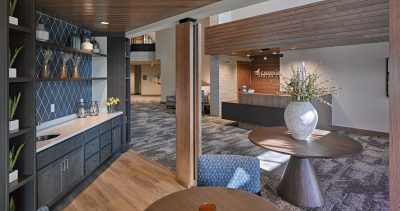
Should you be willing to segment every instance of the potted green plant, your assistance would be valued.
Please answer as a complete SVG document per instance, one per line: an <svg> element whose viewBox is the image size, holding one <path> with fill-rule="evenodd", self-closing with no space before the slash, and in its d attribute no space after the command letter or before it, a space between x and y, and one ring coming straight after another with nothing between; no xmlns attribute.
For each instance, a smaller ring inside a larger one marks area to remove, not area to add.
<svg viewBox="0 0 400 211"><path fill-rule="evenodd" d="M24 46L23 46L16 48L11 56L11 51L9 48L9 78L16 78L17 76L17 70L16 68L12 68L13 64L14 64L17 57Z"/></svg>
<svg viewBox="0 0 400 211"><path fill-rule="evenodd" d="M16 209L15 205L15 201L13 197L10 197L9 206L9 211L15 211Z"/></svg>
<svg viewBox="0 0 400 211"><path fill-rule="evenodd" d="M291 65L292 74L289 78L283 77L283 82L282 86L283 94L291 95L291 101L284 111L284 117L287 128L291 133L292 137L298 140L308 140L308 139L315 129L318 121L318 113L311 103L311 99L315 99L330 106L332 105L323 99L323 96L337 92L338 87L329 86L327 87L323 85L332 80L318 81L322 77L318 72L319 65L314 72L307 72L304 61L301 66L297 68L297 72Z"/></svg>
<svg viewBox="0 0 400 211"><path fill-rule="evenodd" d="M115 107L120 103L120 99L117 97L110 97L112 98L108 98L106 102L106 106L107 106L108 113L114 113L115 111Z"/></svg>
<svg viewBox="0 0 400 211"><path fill-rule="evenodd" d="M17 2L17 0L10 0L9 3L9 23L11 24L18 25L18 18L17 18L13 16L14 14Z"/></svg>
<svg viewBox="0 0 400 211"><path fill-rule="evenodd" d="M25 144L21 144L18 148L16 152L14 146L12 148L9 153L8 165L9 175L9 183L10 183L18 179L18 170L14 169L15 165L20 154Z"/></svg>
<svg viewBox="0 0 400 211"><path fill-rule="evenodd" d="M8 108L9 112L8 111L9 117L9 131L14 131L19 129L19 120L14 118L15 113L20 100L21 94L22 93L18 93L18 95L13 97L12 99L10 96Z"/></svg>

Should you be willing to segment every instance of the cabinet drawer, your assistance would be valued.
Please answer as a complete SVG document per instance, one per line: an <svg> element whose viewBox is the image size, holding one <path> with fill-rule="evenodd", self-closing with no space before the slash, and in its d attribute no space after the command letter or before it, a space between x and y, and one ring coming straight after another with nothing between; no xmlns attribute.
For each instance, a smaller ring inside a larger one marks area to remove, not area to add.
<svg viewBox="0 0 400 211"><path fill-rule="evenodd" d="M97 126L95 127L90 129L85 132L85 141L86 143L99 136L99 126Z"/></svg>
<svg viewBox="0 0 400 211"><path fill-rule="evenodd" d="M116 116L113 120L112 118L112 127L115 127L122 124L122 115L121 115L117 117Z"/></svg>
<svg viewBox="0 0 400 211"><path fill-rule="evenodd" d="M105 122L100 125L100 134L102 134L110 130L111 130L112 125L112 121L110 120L106 122Z"/></svg>
<svg viewBox="0 0 400 211"><path fill-rule="evenodd" d="M85 145L85 159L89 157L99 151L99 138L95 138L95 139L86 144Z"/></svg>
<svg viewBox="0 0 400 211"><path fill-rule="evenodd" d="M67 154L68 153L76 149L84 144L84 137L83 133L73 137L62 142L43 151L37 154L37 169L40 169L46 166Z"/></svg>
<svg viewBox="0 0 400 211"><path fill-rule="evenodd" d="M85 175L87 175L91 173L94 169L99 166L100 162L99 158L99 154L98 152L96 153L88 159L85 162Z"/></svg>
<svg viewBox="0 0 400 211"><path fill-rule="evenodd" d="M100 136L100 148L102 148L107 145L111 143L112 137L112 133L110 129L109 131Z"/></svg>
<svg viewBox="0 0 400 211"><path fill-rule="evenodd" d="M104 161L111 156L111 144L108 145L101 150L100 157L100 161L102 162Z"/></svg>

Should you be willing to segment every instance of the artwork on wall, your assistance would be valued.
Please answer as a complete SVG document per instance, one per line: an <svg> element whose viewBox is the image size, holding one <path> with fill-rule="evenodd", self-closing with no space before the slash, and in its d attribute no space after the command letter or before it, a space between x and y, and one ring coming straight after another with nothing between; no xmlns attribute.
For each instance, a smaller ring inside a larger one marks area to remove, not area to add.
<svg viewBox="0 0 400 211"><path fill-rule="evenodd" d="M143 75L143 80L147 80L147 75Z"/></svg>
<svg viewBox="0 0 400 211"><path fill-rule="evenodd" d="M389 97L389 58L386 58L386 96Z"/></svg>

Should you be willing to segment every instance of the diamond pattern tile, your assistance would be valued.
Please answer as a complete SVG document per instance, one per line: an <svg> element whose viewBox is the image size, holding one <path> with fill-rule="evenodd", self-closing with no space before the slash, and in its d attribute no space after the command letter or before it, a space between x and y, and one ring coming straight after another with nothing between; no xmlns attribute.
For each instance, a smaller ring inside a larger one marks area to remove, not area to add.
<svg viewBox="0 0 400 211"><path fill-rule="evenodd" d="M56 119L76 113L77 104L81 98L86 102L90 101L92 97L92 81L39 81L36 85L36 119L42 123ZM44 23L50 34L50 42L59 45L69 45L69 38L71 34L76 33L89 36L92 34L88 31L42 13L36 12L35 17L36 19L36 23ZM72 56L76 55L81 56L81 62L78 68L81 77L91 77L92 73L92 58L88 55L73 53ZM57 78L59 74L59 70L62 64L61 50L52 50L53 55L49 62L50 65L51 77ZM36 48L35 65L36 77L39 77L40 68L43 61L43 54L45 49L38 47ZM68 76L71 76L72 69L73 65L71 60L67 64ZM51 113L50 108L51 104L55 104L55 112Z"/></svg>

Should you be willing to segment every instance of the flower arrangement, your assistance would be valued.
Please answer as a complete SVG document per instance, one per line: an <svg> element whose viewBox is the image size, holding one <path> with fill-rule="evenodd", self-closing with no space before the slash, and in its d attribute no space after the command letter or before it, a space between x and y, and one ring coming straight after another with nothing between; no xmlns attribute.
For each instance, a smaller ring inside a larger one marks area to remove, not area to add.
<svg viewBox="0 0 400 211"><path fill-rule="evenodd" d="M316 99L321 102L330 106L332 105L323 99L322 96L335 93L339 90L339 87L329 86L327 87L323 85L333 80L326 80L319 82L320 77L321 79L321 74L318 73L318 71L320 64L317 67L312 73L307 73L304 62L302 62L302 65L295 70L293 66L291 66L292 73L289 78L282 76L283 82L281 85L283 91L280 93L289 95L292 97L292 101L299 102L306 102L312 99Z"/></svg>
<svg viewBox="0 0 400 211"><path fill-rule="evenodd" d="M120 99L117 97L111 97L107 99L106 103L107 109L108 107L108 112L111 113L115 112L115 106L116 106L120 103Z"/></svg>

